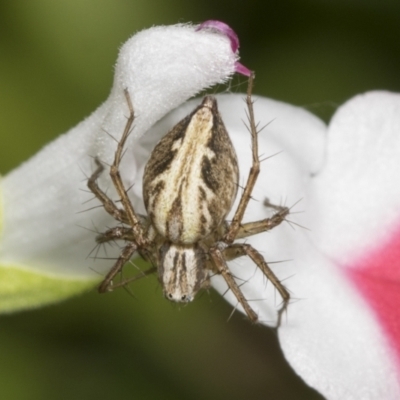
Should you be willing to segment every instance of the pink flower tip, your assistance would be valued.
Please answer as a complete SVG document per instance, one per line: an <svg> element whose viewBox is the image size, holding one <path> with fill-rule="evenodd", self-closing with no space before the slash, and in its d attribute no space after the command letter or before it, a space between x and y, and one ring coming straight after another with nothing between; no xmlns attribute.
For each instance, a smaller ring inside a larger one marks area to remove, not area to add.
<svg viewBox="0 0 400 400"><path fill-rule="evenodd" d="M196 30L196 31L204 29L210 29L222 34L226 35L229 39L231 43L231 48L234 53L238 52L239 46L239 40L237 35L233 29L228 25L223 22L216 20L207 20L199 25ZM250 76L253 72L237 61L235 64L235 71L240 74L247 76Z"/></svg>

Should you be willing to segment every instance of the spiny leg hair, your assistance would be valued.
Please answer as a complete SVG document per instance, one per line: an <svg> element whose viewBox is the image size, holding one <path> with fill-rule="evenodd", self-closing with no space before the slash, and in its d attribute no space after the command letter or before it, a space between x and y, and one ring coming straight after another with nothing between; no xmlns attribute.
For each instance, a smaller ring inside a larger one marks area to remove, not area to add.
<svg viewBox="0 0 400 400"><path fill-rule="evenodd" d="M252 140L252 157L253 161L243 193L233 219L220 240L227 245L223 250L217 242L212 244L209 249L209 255L216 270L222 276L252 322L257 322L258 316L248 303L235 279L227 266L226 262L242 256L248 256L272 283L281 295L283 303L278 312L277 328L280 324L282 316L288 305L290 298L289 293L269 267L260 253L250 245L233 243L237 239L248 237L271 229L283 222L289 213L289 209L285 207L272 205L268 200L265 205L276 210L275 214L271 217L263 220L242 224L242 220L260 171L260 162L258 154L258 133L254 118L253 101L251 96L254 76L252 75L249 80L246 101L248 109L249 129ZM95 159L97 169L88 181L88 187L102 203L107 212L117 220L129 226L112 228L101 234L96 239L99 244L115 240L125 240L127 243L116 262L98 288L101 293L127 284L156 271L156 267L150 268L139 275L122 281L115 285L111 284L113 280L126 264L137 250L146 259L150 255L148 251L151 240L146 234L146 217L136 214L128 196L120 175L119 170L125 144L133 125L134 119L134 112L129 93L125 89L125 95L130 113L121 139L118 143L113 163L110 169L110 175L114 186L122 202L123 210L118 208L114 203L98 186L96 181L104 169L99 160Z"/></svg>
<svg viewBox="0 0 400 400"><path fill-rule="evenodd" d="M255 121L252 96L253 83L254 75L250 75L246 98L246 103L248 108L249 128L252 140L252 159L253 161L243 193L238 206L231 223L222 239L228 246L221 252L216 245L210 249L210 255L219 273L221 274L252 322L257 322L258 316L250 306L226 265L226 261L232 260L238 257L248 255L257 266L272 283L280 294L283 300L282 305L278 311L278 316L276 328L280 326L283 312L286 310L290 300L290 294L273 272L265 261L262 255L250 245L246 244L232 244L237 239L243 238L272 229L284 221L290 211L287 207L273 205L266 199L264 203L265 206L275 209L276 213L270 218L258 221L242 224L242 220L260 171L260 162L258 152L258 133Z"/></svg>
<svg viewBox="0 0 400 400"><path fill-rule="evenodd" d="M134 112L129 93L126 89L124 92L129 110L129 116L121 139L118 143L113 163L110 169L110 176L117 192L120 197L124 209L118 208L115 203L98 187L97 180L104 170L103 164L95 157L95 162L97 166L95 171L88 180L87 186L93 192L96 197L103 205L105 210L113 217L117 220L130 226L129 228L123 227L112 228L97 236L96 240L99 244L119 239L127 240L128 241L114 265L99 286L98 290L102 293L111 289L113 279L122 269L124 264L128 262L138 248L148 244L144 229L140 222L141 217L136 214L128 196L119 172L120 163L122 158L124 146L133 126L134 118Z"/></svg>

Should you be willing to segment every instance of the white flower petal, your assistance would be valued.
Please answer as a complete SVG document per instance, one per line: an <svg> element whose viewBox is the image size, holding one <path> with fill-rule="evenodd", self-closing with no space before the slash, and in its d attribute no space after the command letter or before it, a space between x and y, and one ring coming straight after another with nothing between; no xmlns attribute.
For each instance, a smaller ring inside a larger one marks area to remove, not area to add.
<svg viewBox="0 0 400 400"><path fill-rule="evenodd" d="M372 254L385 243L391 240L399 225L400 186L395 184L400 162L400 145L399 126L400 96L381 92L356 97L340 108L330 124L328 131L327 159L322 170L311 182L308 189L308 208L306 225L312 228L308 235L315 246L301 240L297 242L296 264L298 268L290 282L294 296L300 300L290 305L288 313L288 321L279 331L282 347L287 359L304 380L330 399L396 399L400 397L399 336L399 314L396 302L398 289L394 283L398 277L399 262L382 254L376 270L371 270ZM362 276L354 277L344 267L364 269L376 280L374 288L361 287ZM385 306L376 302L376 295L385 297ZM384 246L381 250L386 251L391 250Z"/></svg>
<svg viewBox="0 0 400 400"><path fill-rule="evenodd" d="M300 228L293 230L286 223L270 232L250 238L246 241L262 252L267 261L290 260L279 264L270 264L275 273L292 292L292 300L279 333L283 350L287 359L304 380L330 399L397 399L400 395L398 363L388 338L371 307L355 288L353 282L338 264L328 259L313 243L325 240L319 230L309 232ZM262 118L261 126L266 122L273 121L260 136L260 153L268 155L283 150L283 152L262 164L262 171L253 196L258 202L251 201L244 222L264 218L268 215L261 201L265 195L276 203L292 204L297 200L304 198L294 211L304 209L303 215L291 215L290 219L306 227L318 227L319 210L326 205L314 202L315 190L314 181L318 181L326 169L333 168L329 163L323 165L325 128L320 121L299 109L299 119L295 118L294 109L287 108L286 115L261 98L255 103L260 107L256 114L257 119ZM230 263L230 268L239 280L245 282L241 288L262 322L272 326L276 320L276 310L281 301L277 292L250 260L244 257ZM233 102L229 101L232 115L223 115L239 154L243 184L251 163L250 140L245 130L240 131L233 121L240 113L240 106L233 107ZM342 231L350 228L338 215L336 220L330 221L335 225L334 229ZM227 286L221 277L214 277L213 285L223 294ZM342 182L337 177L323 188L333 193ZM233 305L237 305L237 299L229 291L225 296ZM276 117L267 115L272 110ZM225 102L220 100L222 110ZM349 183L357 187L358 182ZM353 158L343 153L343 157ZM317 172L317 178L311 177Z"/></svg>
<svg viewBox="0 0 400 400"><path fill-rule="evenodd" d="M400 160L400 94L385 92L370 92L356 97L341 106L331 121L329 128L326 166L314 180L310 193L313 202L312 207L318 214L314 215L310 223L317 246L328 255L342 264L350 264L365 253L369 253L375 247L388 240L395 230L400 228L400 186L399 182ZM341 224L335 223L342 220Z"/></svg>
<svg viewBox="0 0 400 400"><path fill-rule="evenodd" d="M116 143L106 132L118 139L122 133L128 112L123 90L128 89L134 105L136 117L131 142L143 135L158 119L196 93L211 85L225 81L235 71L236 55L232 52L230 40L223 35L205 30L197 31L194 25L177 25L149 29L136 34L122 47L116 67L114 86L108 100L86 120L46 147L38 154L5 177L2 182L4 206L3 235L1 245L0 263L5 266L28 268L39 271L73 277L95 277L95 271L103 271L110 268L109 261L93 260L87 258L89 250L94 247L94 235L88 234L87 229L102 229L113 220L106 216L102 208L88 212L78 213L97 205L96 201L84 204L94 196L85 192L86 177L94 171L93 156L99 156L104 162L110 162L115 152ZM124 159L126 168L132 179L136 176L135 165L131 156ZM107 189L109 180L105 173L101 184Z"/></svg>
<svg viewBox="0 0 400 400"><path fill-rule="evenodd" d="M250 202L246 211L243 222L256 221L272 215L272 211L262 204L266 197L274 204L291 206L300 201L292 212L307 210L307 202L305 196L306 187L311 175L320 168L323 157L326 126L321 120L303 109L272 100L255 97L255 115L260 127L268 125L259 135L259 152L262 157L273 156L261 163L261 171ZM296 243L304 233L301 228L295 228L285 222L271 231L247 238L245 241L261 252L278 277L282 280L290 276L296 268ZM242 257L229 263L229 267L240 280L247 281L241 288L262 322L272 325L276 325L277 309L281 302L272 284L267 283L260 270L246 257ZM246 106L241 96L218 96L219 106L226 125L238 154L242 186L244 186L252 163L251 146L251 137L242 121L246 121ZM219 277L214 277L213 285L221 293L226 293L226 283ZM300 213L289 218L303 226L304 214ZM225 297L235 305L237 301L229 291ZM232 217L240 198L240 190L235 204L228 218ZM291 280L284 283L291 289Z"/></svg>
<svg viewBox="0 0 400 400"><path fill-rule="evenodd" d="M360 268L360 263L355 263L379 243L390 241L399 225L400 185L396 185L400 153L400 96L381 92L358 97L341 108L329 126L328 158L324 164L325 125L306 111L258 97L255 107L257 121L268 126L260 135L260 153L267 156L279 153L262 164L262 171L253 194L244 222L263 219L272 213L261 204L266 196L274 203L291 205L302 199L293 211L304 210L304 214L290 216L291 220L312 229L311 234L285 223L271 231L245 240L263 254L277 275L292 292L293 299L279 333L285 355L296 370L306 381L330 399L396 399L400 397L398 360L392 347L387 330L356 283L342 266ZM84 204L92 195L81 191L94 168L90 157L97 156L109 163L114 155L116 143L106 132L120 138L128 112L122 89L128 89L134 104L136 119L122 171L128 186L134 182L133 195L136 207L143 212L140 175L154 142L194 107L193 101L154 125L157 121L188 98L204 88L227 79L237 69L237 58L227 37L210 31L196 31L194 26L177 25L170 27L157 27L137 34L123 46L116 68L115 83L108 100L88 118L2 180L4 208L0 263L0 274L13 269L22 275L22 268L29 268L21 307L26 307L30 281L35 288L50 286L43 299L34 298L28 305L35 305L67 296L76 289L77 278L93 280L96 276L92 269L104 271L110 268L109 260L84 260L94 243L94 236L81 227L92 228L92 221L100 229L115 223L102 209L77 214L96 202ZM247 257L229 263L234 275L244 282L242 290L263 323L274 325L280 300L274 288ZM250 135L239 121L246 120L245 105L240 96L219 96L219 106L239 156L242 184L245 184L251 161ZM53 295L54 284L43 279L37 283L35 272L52 274L58 278L67 276L76 279ZM221 277L214 277L213 284L223 294L227 286ZM100 183L113 196L109 178L105 174ZM236 305L236 300L229 291L225 297ZM7 293L8 288L0 284L0 293ZM391 283L391 273L384 276ZM0 305L6 302L0 296Z"/></svg>
<svg viewBox="0 0 400 400"><path fill-rule="evenodd" d="M394 354L380 325L372 311L337 265L330 261L299 235L297 243L298 249L295 256L294 266L287 272L292 274L288 284L292 292L293 300L289 306L286 319L279 330L280 343L286 358L297 373L309 384L330 400L342 400L359 399L372 400L377 399L394 400L400 398L399 375Z"/></svg>

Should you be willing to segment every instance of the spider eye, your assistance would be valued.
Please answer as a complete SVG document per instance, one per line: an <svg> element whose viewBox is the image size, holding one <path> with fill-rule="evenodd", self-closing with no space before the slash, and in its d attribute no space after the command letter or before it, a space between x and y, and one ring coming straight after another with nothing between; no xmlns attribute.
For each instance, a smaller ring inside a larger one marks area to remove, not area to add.
<svg viewBox="0 0 400 400"><path fill-rule="evenodd" d="M169 293L168 296L171 300L173 298L172 293Z"/></svg>
<svg viewBox="0 0 400 400"><path fill-rule="evenodd" d="M186 300L187 296L185 295L184 294L181 298L182 301Z"/></svg>

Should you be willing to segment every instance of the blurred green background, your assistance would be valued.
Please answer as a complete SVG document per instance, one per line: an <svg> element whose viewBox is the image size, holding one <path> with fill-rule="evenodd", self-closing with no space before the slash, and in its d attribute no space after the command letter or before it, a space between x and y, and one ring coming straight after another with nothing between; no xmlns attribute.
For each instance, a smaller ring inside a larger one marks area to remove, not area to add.
<svg viewBox="0 0 400 400"><path fill-rule="evenodd" d="M256 93L306 107L327 120L340 104L357 93L377 89L400 91L400 2L396 0L279 1L177 0L20 0L4 1L0 2L0 173L4 174L36 152L46 143L79 122L105 100L112 84L113 68L119 46L136 31L153 25L219 19L232 26L240 37L242 63L257 72ZM34 311L2 317L0 321L0 395L2 399L95 399L122 398L145 399L315 399L322 398L303 384L284 362L273 333L265 328L251 325L238 313L227 322L232 308L216 293L205 293L189 307L177 307L164 300L155 278L149 278L135 284L135 299L122 290L103 296L93 292L57 305Z"/></svg>

